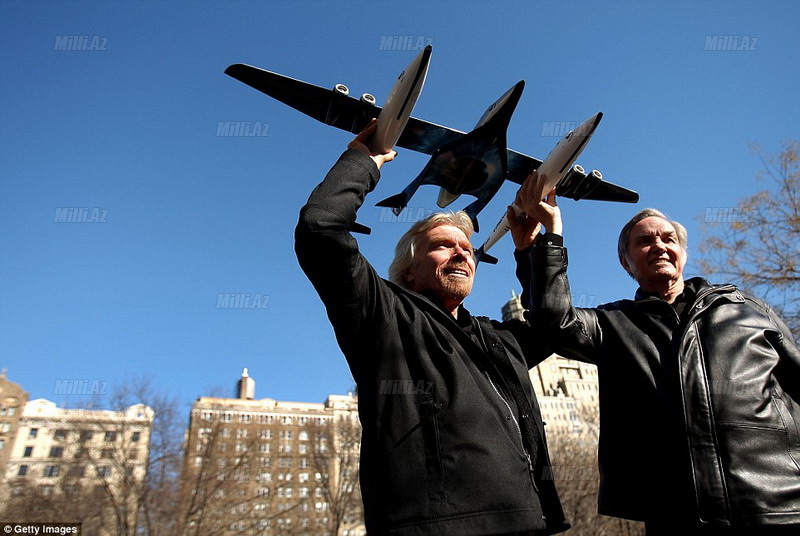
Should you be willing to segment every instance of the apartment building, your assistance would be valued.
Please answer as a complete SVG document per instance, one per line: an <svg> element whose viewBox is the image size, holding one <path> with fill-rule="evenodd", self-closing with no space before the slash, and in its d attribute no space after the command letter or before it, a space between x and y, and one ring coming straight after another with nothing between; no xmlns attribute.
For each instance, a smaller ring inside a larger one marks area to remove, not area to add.
<svg viewBox="0 0 800 536"><path fill-rule="evenodd" d="M134 534L138 506L146 475L150 436L154 415L150 408L142 404L133 405L119 411L58 408L55 403L44 399L37 399L27 402L22 410L5 469L2 501L6 506L6 514L13 513L16 518L37 521L83 522L84 534Z"/></svg>
<svg viewBox="0 0 800 536"><path fill-rule="evenodd" d="M18 431L22 411L28 399L28 393L23 390L21 386L7 379L5 369L0 374L0 477L5 475L8 462L12 447ZM0 501L4 494L4 481L0 478Z"/></svg>
<svg viewBox="0 0 800 536"><path fill-rule="evenodd" d="M324 403L286 402L268 398L255 399L255 383L246 368L239 382L237 398L201 397L193 405L187 434L180 496L179 535L222 534L312 534L316 536L357 536L365 534L358 481L358 466L360 435L355 395L329 395Z"/></svg>
<svg viewBox="0 0 800 536"><path fill-rule="evenodd" d="M554 354L528 372L541 407L543 418L547 425L549 434L578 434L589 431L593 428L596 436L599 398L599 380L596 366L584 363ZM512 291L511 299L502 307L502 320L524 319L524 310L519 296Z"/></svg>

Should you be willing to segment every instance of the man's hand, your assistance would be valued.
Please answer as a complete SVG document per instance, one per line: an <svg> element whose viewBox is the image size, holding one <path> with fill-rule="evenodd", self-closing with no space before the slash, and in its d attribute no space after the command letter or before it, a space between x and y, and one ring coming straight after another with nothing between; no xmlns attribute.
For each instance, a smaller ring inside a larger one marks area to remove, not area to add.
<svg viewBox="0 0 800 536"><path fill-rule="evenodd" d="M508 207L506 216L509 227L516 249L521 251L533 245L541 229L541 225L538 221L524 213L519 207L520 200L518 192L514 205Z"/></svg>
<svg viewBox="0 0 800 536"><path fill-rule="evenodd" d="M377 127L377 119L372 119L365 129L347 146L351 149L356 149L364 153L372 158L379 170L384 163L391 161L397 156L397 151L391 150L387 153L374 153L369 147L369 141L372 135L375 131Z"/></svg>
<svg viewBox="0 0 800 536"><path fill-rule="evenodd" d="M517 193L515 204L530 218L544 226L547 232L562 235L563 231L563 224L559 207L557 205L555 188L548 192L544 192L544 186L546 182L546 175L539 176L537 172L533 171L523 184Z"/></svg>

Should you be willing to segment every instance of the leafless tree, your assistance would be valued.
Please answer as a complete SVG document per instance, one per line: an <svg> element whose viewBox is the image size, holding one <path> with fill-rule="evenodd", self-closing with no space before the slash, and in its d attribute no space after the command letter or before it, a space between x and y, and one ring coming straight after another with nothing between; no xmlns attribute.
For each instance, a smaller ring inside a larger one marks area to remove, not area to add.
<svg viewBox="0 0 800 536"><path fill-rule="evenodd" d="M361 499L359 481L359 467L361 432L361 427L355 412L341 412L312 429L315 441L313 463L319 477L319 486L323 494L325 507L328 511L326 528L329 535L336 536L353 531L363 526L363 507Z"/></svg>
<svg viewBox="0 0 800 536"><path fill-rule="evenodd" d="M597 500L599 488L599 474L597 462L598 426L598 410L596 405L583 404L578 406L579 426L562 429L548 430L548 442L553 468L551 477L555 479L561 501L572 527L568 533L573 536L639 536L644 534L643 524L622 519L603 516L597 513Z"/></svg>
<svg viewBox="0 0 800 536"><path fill-rule="evenodd" d="M800 141L789 140L778 155L765 155L761 148L754 146L754 151L761 159L764 168L758 175L758 179L768 181L771 186L743 199L734 207L726 208L712 207L707 210L703 220L703 240L699 247L701 257L697 264L701 271L715 278L723 278L740 285L746 290L767 300L778 310L793 332L795 339L800 340Z"/></svg>

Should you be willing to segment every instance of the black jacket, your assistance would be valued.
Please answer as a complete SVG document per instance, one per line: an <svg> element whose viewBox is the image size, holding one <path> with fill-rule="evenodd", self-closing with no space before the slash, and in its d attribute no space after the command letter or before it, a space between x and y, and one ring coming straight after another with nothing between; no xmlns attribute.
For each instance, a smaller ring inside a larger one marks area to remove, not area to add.
<svg viewBox="0 0 800 536"><path fill-rule="evenodd" d="M708 522L723 525L800 524L800 352L790 332L768 305L742 293L733 285L712 286L699 277L685 281L684 307L680 313L664 300L638 292L635 300L623 300L591 309L572 308L566 272L567 253L564 247L543 245L532 248L533 266L531 322L546 334L548 345L560 355L596 364L599 370L601 423L599 460L601 475L599 510L603 514L641 520L685 518L689 523Z"/></svg>
<svg viewBox="0 0 800 536"><path fill-rule="evenodd" d="M380 175L376 166L365 154L352 150L345 152L302 209L296 232L296 250L300 264L318 291L358 387L359 415L363 429L360 472L367 531L372 535L478 535L538 529L547 534L568 529L552 480L534 481L535 475L550 474L540 412L527 374L528 368L547 356L525 323L517 321L500 323L472 317L463 309L458 319L474 332L473 338L455 319L424 295L411 292L379 277L362 255L349 231L365 195L374 188ZM530 471L526 451L534 456Z"/></svg>

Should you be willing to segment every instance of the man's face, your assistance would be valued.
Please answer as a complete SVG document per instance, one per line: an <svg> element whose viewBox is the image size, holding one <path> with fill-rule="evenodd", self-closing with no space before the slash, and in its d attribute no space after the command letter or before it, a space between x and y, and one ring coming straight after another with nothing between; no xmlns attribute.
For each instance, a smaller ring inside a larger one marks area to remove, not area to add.
<svg viewBox="0 0 800 536"><path fill-rule="evenodd" d="M622 266L630 273L643 289L651 290L682 278L682 274L686 259L686 254L681 246L675 229L668 221L658 217L648 217L638 222L632 227L625 258L621 259Z"/></svg>
<svg viewBox="0 0 800 536"><path fill-rule="evenodd" d="M411 289L418 292L429 290L434 292L448 309L458 306L471 291L475 270L473 248L463 231L453 225L439 225L419 237L416 243L415 260L406 277Z"/></svg>

